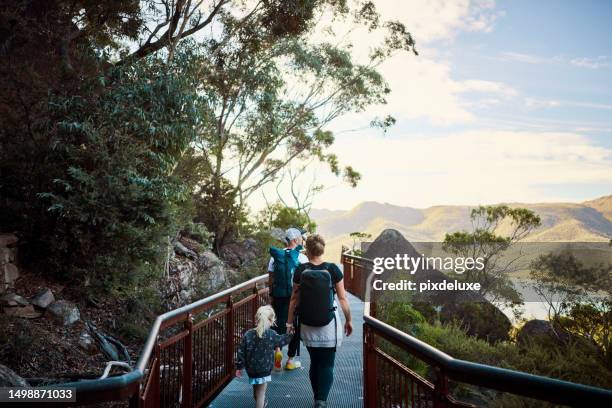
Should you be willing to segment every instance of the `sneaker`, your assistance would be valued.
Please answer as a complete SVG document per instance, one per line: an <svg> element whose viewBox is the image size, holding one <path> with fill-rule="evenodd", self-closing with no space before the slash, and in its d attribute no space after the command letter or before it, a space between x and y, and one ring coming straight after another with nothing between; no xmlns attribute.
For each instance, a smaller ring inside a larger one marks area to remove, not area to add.
<svg viewBox="0 0 612 408"><path fill-rule="evenodd" d="M325 401L319 400L315 400L314 408L323 408L327 407L327 402Z"/></svg>
<svg viewBox="0 0 612 408"><path fill-rule="evenodd" d="M301 367L301 362L297 360L288 360L285 366L285 369L290 371Z"/></svg>

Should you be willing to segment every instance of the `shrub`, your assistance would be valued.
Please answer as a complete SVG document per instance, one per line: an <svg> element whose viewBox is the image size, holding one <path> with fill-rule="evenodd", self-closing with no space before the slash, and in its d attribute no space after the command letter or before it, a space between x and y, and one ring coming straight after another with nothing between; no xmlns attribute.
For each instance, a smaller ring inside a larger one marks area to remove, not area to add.
<svg viewBox="0 0 612 408"><path fill-rule="evenodd" d="M129 67L113 69L96 78L84 79L78 89L50 95L44 115L46 119L32 124L30 133L0 153L0 171L3 177L0 193L5 208L0 213L0 227L21 232L27 244L22 252L28 262L38 263L51 274L91 287L94 291L127 288L138 281L148 280L160 270L168 235L173 235L183 218L182 203L187 195L179 180L173 176L174 165L193 137L196 118L194 107L198 98L192 75L188 72L191 58L188 52L179 53L171 65L166 65L161 57L151 57Z"/></svg>
<svg viewBox="0 0 612 408"><path fill-rule="evenodd" d="M298 209L286 206L279 202L270 205L265 209L260 212L258 221L260 225L260 228L265 229L273 227L284 229L293 227L301 228L312 233L316 231L316 223L303 211L298 210Z"/></svg>
<svg viewBox="0 0 612 408"><path fill-rule="evenodd" d="M245 212L237 203L237 193L235 189L228 180L224 179L218 180L219 185L215 186L213 180L209 180L203 181L203 184L193 198L196 210L196 222L202 223L215 236L212 244L215 252L219 253L222 246L236 240L240 233L240 228L246 218Z"/></svg>
<svg viewBox="0 0 612 408"><path fill-rule="evenodd" d="M484 340L468 335L465 329L455 323L425 323L423 316L410 305L390 302L381 307L377 307L378 316L385 321L456 358L488 365L506 368L559 379L606 388L612 388L612 370L601 353L594 346L590 346L581 341L564 343L535 341L519 346L512 342L502 341L492 344ZM452 393L463 400L490 406L507 406L545 407L551 404L462 384L452 383ZM435 371L421 360L387 342L381 341L381 346L388 353L401 361L420 375L435 381Z"/></svg>

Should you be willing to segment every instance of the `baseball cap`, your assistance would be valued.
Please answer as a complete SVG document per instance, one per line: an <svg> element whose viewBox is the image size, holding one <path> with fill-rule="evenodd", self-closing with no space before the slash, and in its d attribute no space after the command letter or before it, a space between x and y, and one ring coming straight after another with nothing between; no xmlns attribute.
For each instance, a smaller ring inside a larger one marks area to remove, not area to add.
<svg viewBox="0 0 612 408"><path fill-rule="evenodd" d="M296 228L290 228L285 231L285 236L287 240L288 241L289 241L302 237L302 234L300 230Z"/></svg>

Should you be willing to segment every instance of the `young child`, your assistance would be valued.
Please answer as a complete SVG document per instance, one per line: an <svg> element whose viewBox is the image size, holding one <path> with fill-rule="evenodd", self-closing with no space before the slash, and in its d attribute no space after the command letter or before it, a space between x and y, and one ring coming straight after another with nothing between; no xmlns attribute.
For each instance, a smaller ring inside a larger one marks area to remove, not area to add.
<svg viewBox="0 0 612 408"><path fill-rule="evenodd" d="M267 383L271 381L271 373L274 362L274 349L288 344L291 338L290 334L279 335L270 327L274 325L276 318L275 313L272 307L268 305L259 308L256 313L256 327L247 331L241 341L237 355L236 368L236 376L241 377L242 369L245 368L249 377L249 383L253 385L253 395L256 402L256 408L264 408L267 404L265 398Z"/></svg>

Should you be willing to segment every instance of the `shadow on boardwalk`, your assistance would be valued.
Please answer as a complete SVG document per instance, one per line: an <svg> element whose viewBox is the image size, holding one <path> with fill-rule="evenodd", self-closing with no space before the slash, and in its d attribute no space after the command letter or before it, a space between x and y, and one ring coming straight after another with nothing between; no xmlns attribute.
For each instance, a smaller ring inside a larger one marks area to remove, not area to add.
<svg viewBox="0 0 612 408"><path fill-rule="evenodd" d="M363 327L363 303L357 298L348 293L353 321L354 333L344 340L336 355L334 375L334 383L328 399L328 405L333 408L338 407L363 407L362 331ZM268 386L267 396L269 403L268 408L307 408L313 406L313 396L308 375L308 371L310 363L306 348L302 343L301 348L301 356L302 368L291 371L284 371L272 374L273 381ZM210 405L211 408L233 408L254 406L254 401L252 397L252 389L245 374L242 378L235 378ZM283 351L286 355L286 346Z"/></svg>

